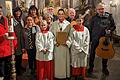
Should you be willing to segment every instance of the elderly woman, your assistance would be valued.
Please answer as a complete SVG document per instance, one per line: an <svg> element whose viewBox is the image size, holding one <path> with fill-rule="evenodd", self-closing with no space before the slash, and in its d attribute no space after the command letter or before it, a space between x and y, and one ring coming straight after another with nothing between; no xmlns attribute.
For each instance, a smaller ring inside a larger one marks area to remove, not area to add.
<svg viewBox="0 0 120 80"><path fill-rule="evenodd" d="M75 19L76 13L75 9L71 8L68 10L68 15L67 19L70 23Z"/></svg>
<svg viewBox="0 0 120 80"><path fill-rule="evenodd" d="M51 6L50 5L47 9L47 13L51 14L53 17L53 21L55 21L59 18L55 15L54 14L54 8Z"/></svg>
<svg viewBox="0 0 120 80"><path fill-rule="evenodd" d="M51 14L47 13L44 15L44 19L47 21L48 27L48 31L51 26L53 21L53 16Z"/></svg>

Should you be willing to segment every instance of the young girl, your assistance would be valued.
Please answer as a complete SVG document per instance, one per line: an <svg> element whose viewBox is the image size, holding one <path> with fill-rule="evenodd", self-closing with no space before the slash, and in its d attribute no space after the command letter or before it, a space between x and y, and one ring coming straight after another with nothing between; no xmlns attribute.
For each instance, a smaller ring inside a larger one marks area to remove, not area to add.
<svg viewBox="0 0 120 80"><path fill-rule="evenodd" d="M86 80L86 73L87 61L87 57L89 49L89 42L90 38L88 29L87 28L83 26L83 19L78 19L76 20L77 24L74 25L72 30L71 31L69 39L69 41L67 41L67 44L72 47L71 48L70 50L71 52L71 63L72 69L71 68L72 72L71 70L72 73L71 73L73 77L78 78L81 74L83 78L84 79Z"/></svg>
<svg viewBox="0 0 120 80"><path fill-rule="evenodd" d="M53 80L53 55L54 43L53 42L54 38L53 34L49 31L48 31L47 27L48 29L47 24L47 23L44 19L41 26L40 25L41 31L36 34L36 48L37 52L36 53L37 67L37 80Z"/></svg>
<svg viewBox="0 0 120 80"><path fill-rule="evenodd" d="M28 16L26 20L26 24L24 29L23 32L24 45L24 49L28 50L27 51L28 57L29 67L31 70L31 74L34 74L35 72L35 71L36 63L35 65L36 61L35 63L36 59L35 61L36 53L35 40L36 33L39 32L39 27L38 26L34 24L34 21L32 17Z"/></svg>

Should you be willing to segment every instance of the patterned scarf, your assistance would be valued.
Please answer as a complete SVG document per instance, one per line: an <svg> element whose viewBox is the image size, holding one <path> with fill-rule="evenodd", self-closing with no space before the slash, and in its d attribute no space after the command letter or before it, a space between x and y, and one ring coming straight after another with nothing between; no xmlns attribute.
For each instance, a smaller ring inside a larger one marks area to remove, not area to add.
<svg viewBox="0 0 120 80"><path fill-rule="evenodd" d="M28 28L28 40L29 48L32 49L33 47L32 34L32 28Z"/></svg>

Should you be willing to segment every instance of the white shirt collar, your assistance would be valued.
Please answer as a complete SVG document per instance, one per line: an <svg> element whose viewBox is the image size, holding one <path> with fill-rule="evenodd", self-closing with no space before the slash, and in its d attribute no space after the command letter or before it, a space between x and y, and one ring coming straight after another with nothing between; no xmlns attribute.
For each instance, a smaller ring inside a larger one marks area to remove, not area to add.
<svg viewBox="0 0 120 80"><path fill-rule="evenodd" d="M64 20L61 24L58 19L57 21L60 27L62 27L62 32L67 26L67 25L71 24L66 20Z"/></svg>

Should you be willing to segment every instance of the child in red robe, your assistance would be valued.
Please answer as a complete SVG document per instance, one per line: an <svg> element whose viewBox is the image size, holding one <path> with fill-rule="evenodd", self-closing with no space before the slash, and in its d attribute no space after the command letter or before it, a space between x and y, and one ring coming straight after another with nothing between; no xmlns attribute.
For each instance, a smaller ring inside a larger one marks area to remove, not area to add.
<svg viewBox="0 0 120 80"><path fill-rule="evenodd" d="M53 67L53 56L54 42L53 44L54 37L52 33L53 32L48 31L47 27L48 29L47 22L44 20L43 20L41 25L40 28L41 28L40 32L36 33L36 50L37 50L36 54L36 58L37 62L36 60L37 64L37 80L53 80L53 70L54 72Z"/></svg>
<svg viewBox="0 0 120 80"><path fill-rule="evenodd" d="M90 38L88 29L83 25L83 19L81 18L79 19L78 20L77 18L76 23L71 30L74 30L72 31L71 32L69 38L70 39L66 42L70 48L71 54L71 73L72 77L73 77L78 80L79 76L82 75L82 78L85 80L86 80L86 71L87 63L87 59L89 48L89 39L90 41L89 37Z"/></svg>

